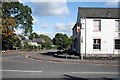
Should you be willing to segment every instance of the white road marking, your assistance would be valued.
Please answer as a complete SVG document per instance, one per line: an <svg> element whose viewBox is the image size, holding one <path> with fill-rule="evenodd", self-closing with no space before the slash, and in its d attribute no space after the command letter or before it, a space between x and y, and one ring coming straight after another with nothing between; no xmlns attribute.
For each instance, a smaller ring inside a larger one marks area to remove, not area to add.
<svg viewBox="0 0 120 80"><path fill-rule="evenodd" d="M54 62L52 61L46 61L49 62Z"/></svg>
<svg viewBox="0 0 120 80"><path fill-rule="evenodd" d="M61 63L59 62L51 61L47 61L47 62L56 63Z"/></svg>
<svg viewBox="0 0 120 80"><path fill-rule="evenodd" d="M9 72L23 72L36 73L42 73L44 71L36 71L24 70L0 70L0 71Z"/></svg>
<svg viewBox="0 0 120 80"><path fill-rule="evenodd" d="M73 74L120 74L120 73L116 72L70 72Z"/></svg>
<svg viewBox="0 0 120 80"><path fill-rule="evenodd" d="M1 57L4 58L12 58L23 57L21 56L11 56L7 57Z"/></svg>

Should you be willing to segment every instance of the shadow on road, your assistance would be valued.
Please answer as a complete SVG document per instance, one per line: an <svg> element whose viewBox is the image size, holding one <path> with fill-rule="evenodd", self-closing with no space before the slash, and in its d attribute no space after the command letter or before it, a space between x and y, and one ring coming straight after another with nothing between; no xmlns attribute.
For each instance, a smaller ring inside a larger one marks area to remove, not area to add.
<svg viewBox="0 0 120 80"><path fill-rule="evenodd" d="M54 56L56 52L46 52L42 53L37 53L40 54L48 56Z"/></svg>
<svg viewBox="0 0 120 80"><path fill-rule="evenodd" d="M65 78L3 78L0 80L118 80L120 79L116 79L106 78L84 78L76 77L68 75L64 75Z"/></svg>
<svg viewBox="0 0 120 80"><path fill-rule="evenodd" d="M67 80L89 80L85 78L76 77L68 75L64 75L65 78L62 79Z"/></svg>
<svg viewBox="0 0 120 80"><path fill-rule="evenodd" d="M62 75L66 78L63 78L63 80L120 80L116 78L85 78L77 77L69 75Z"/></svg>
<svg viewBox="0 0 120 80"><path fill-rule="evenodd" d="M53 51L49 52L39 53L38 54L49 56L51 56L55 58L59 58L66 59L66 54L61 53L57 53L60 51L56 52L58 51L51 52ZM67 55L67 59L79 59L77 58L72 58L72 57Z"/></svg>

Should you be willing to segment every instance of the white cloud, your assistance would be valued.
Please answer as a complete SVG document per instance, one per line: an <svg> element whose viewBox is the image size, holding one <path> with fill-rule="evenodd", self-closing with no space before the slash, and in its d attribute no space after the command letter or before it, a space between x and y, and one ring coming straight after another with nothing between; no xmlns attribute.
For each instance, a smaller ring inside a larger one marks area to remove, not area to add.
<svg viewBox="0 0 120 80"><path fill-rule="evenodd" d="M39 19L38 19L34 17L33 18L33 24L35 24L39 23Z"/></svg>
<svg viewBox="0 0 120 80"><path fill-rule="evenodd" d="M41 25L41 28L48 28L48 23L44 23L46 24Z"/></svg>
<svg viewBox="0 0 120 80"><path fill-rule="evenodd" d="M57 23L55 26L55 30L65 32L71 32L73 27L75 23L73 21L72 23L66 24L61 23Z"/></svg>
<svg viewBox="0 0 120 80"><path fill-rule="evenodd" d="M33 1L32 6L34 6L33 15L42 16L49 16L53 15L60 16L68 15L69 13L69 11L67 7L66 2L34 2Z"/></svg>
<svg viewBox="0 0 120 80"><path fill-rule="evenodd" d="M31 1L29 0L19 0L20 3L27 2Z"/></svg>
<svg viewBox="0 0 120 80"><path fill-rule="evenodd" d="M31 6L33 9L33 15L42 16L52 16L50 15L62 16L63 18L64 15L68 15L69 13L69 11L67 7L66 0L51 0L53 1L49 0L19 0L20 2L28 4L25 2L31 2L31 5L28 6Z"/></svg>
<svg viewBox="0 0 120 80"><path fill-rule="evenodd" d="M66 2L66 0L20 0L18 1L25 2Z"/></svg>
<svg viewBox="0 0 120 80"><path fill-rule="evenodd" d="M60 31L64 31L65 29L65 25L62 23L58 23L55 25L55 29Z"/></svg>
<svg viewBox="0 0 120 80"><path fill-rule="evenodd" d="M111 6L115 6L118 7L118 2L119 4L120 0L107 0L105 5L113 7Z"/></svg>

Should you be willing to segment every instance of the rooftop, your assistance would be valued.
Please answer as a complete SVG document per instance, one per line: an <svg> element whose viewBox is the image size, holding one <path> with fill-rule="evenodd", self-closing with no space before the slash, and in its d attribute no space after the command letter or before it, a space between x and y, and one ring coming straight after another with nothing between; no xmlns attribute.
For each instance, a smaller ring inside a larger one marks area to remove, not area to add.
<svg viewBox="0 0 120 80"><path fill-rule="evenodd" d="M41 38L34 38L33 40L27 39L23 40L23 42L31 42L44 43L45 41L45 40Z"/></svg>
<svg viewBox="0 0 120 80"><path fill-rule="evenodd" d="M120 16L119 10L120 12L120 8L89 8L83 7L79 7L78 10L80 17L93 18L103 18L116 19L120 19L120 17L119 14Z"/></svg>

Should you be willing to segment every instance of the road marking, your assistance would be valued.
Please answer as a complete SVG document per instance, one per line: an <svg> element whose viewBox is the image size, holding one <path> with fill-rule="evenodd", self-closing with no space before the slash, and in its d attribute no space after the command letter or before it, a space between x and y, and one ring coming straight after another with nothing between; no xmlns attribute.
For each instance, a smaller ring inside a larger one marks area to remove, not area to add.
<svg viewBox="0 0 120 80"><path fill-rule="evenodd" d="M21 56L10 56L6 57L1 57L4 58L12 58L23 57Z"/></svg>
<svg viewBox="0 0 120 80"><path fill-rule="evenodd" d="M36 71L24 70L0 70L0 71L9 72L22 72L35 73L42 73L44 71Z"/></svg>
<svg viewBox="0 0 120 80"><path fill-rule="evenodd" d="M120 74L120 73L116 72L70 72L73 74Z"/></svg>
<svg viewBox="0 0 120 80"><path fill-rule="evenodd" d="M46 62L57 63L62 63L60 62L50 61L46 61Z"/></svg>

